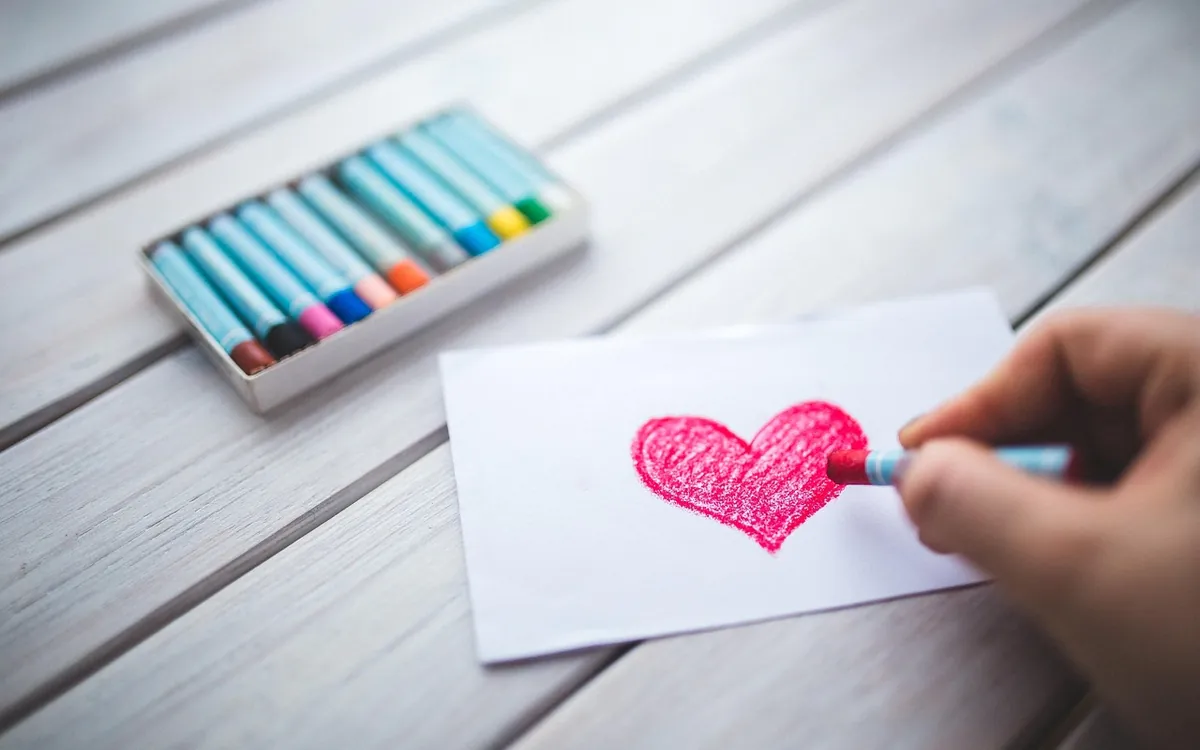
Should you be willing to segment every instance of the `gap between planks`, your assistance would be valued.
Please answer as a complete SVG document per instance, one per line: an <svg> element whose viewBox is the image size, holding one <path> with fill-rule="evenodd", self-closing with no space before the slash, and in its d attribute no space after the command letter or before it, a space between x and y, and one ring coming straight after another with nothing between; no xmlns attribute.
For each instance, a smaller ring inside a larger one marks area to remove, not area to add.
<svg viewBox="0 0 1200 750"><path fill-rule="evenodd" d="M1090 257L1085 259L1067 274L1060 283L1049 290L1014 322L1014 327L1021 327L1048 309L1052 302L1080 278L1086 275L1119 248L1123 246L1130 237L1151 224L1158 215L1173 205L1200 182L1200 161L1196 161L1177 178L1165 187L1155 199L1148 202L1121 227Z"/></svg>
<svg viewBox="0 0 1200 750"><path fill-rule="evenodd" d="M89 44L75 45L78 49L70 50L16 75L3 77L0 81L0 107L8 100L17 98L34 90L132 52L140 48L261 0L208 0L178 13L146 24L131 24L129 29L118 32ZM39 0L26 0L33 3Z"/></svg>

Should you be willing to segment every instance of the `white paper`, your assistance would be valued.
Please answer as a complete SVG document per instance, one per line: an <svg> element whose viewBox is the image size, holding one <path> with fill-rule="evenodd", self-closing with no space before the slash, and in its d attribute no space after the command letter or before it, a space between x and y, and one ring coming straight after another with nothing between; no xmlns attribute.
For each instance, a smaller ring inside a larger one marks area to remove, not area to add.
<svg viewBox="0 0 1200 750"><path fill-rule="evenodd" d="M614 338L448 353L441 364L479 658L494 662L850 605L977 582L982 575L957 558L931 553L920 544L892 488L850 487L794 530L774 555L737 529L669 503L643 485L630 454L634 436L649 418L691 414L720 422L748 442L778 411L812 399L833 402L857 419L873 448L895 447L898 427L982 377L1010 347L1013 333L992 296L978 291L875 306L803 323L650 339Z"/></svg>

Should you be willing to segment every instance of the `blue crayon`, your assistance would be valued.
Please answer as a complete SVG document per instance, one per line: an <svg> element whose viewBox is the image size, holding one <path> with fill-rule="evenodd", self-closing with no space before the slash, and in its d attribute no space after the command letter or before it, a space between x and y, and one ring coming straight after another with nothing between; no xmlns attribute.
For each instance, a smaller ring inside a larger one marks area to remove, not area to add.
<svg viewBox="0 0 1200 750"><path fill-rule="evenodd" d="M242 225L230 216L221 214L208 223L209 231L218 238L226 251L259 285L281 307L285 310L318 340L333 334L344 327L341 321L290 271L260 242Z"/></svg>
<svg viewBox="0 0 1200 750"><path fill-rule="evenodd" d="M353 283L356 294L374 310L382 309L398 299L396 292L332 229L302 199L289 189L278 189L267 197L268 204L334 268Z"/></svg>
<svg viewBox="0 0 1200 750"><path fill-rule="evenodd" d="M475 211L428 172L424 166L408 152L390 141L383 141L368 149L368 157L401 191L454 236L458 243L472 255L479 255L499 245L501 240L492 232Z"/></svg>
<svg viewBox="0 0 1200 750"><path fill-rule="evenodd" d="M399 234L406 244L437 271L443 272L466 261L470 256L452 240L445 230L407 196L399 190L371 160L356 156L345 160L336 168L339 180Z"/></svg>
<svg viewBox="0 0 1200 750"><path fill-rule="evenodd" d="M288 319L246 275L230 259L211 236L201 229L194 227L185 231L182 236L182 245L188 257L221 293L240 317L257 335L275 357L281 358L312 344L314 340L303 327Z"/></svg>
<svg viewBox="0 0 1200 750"><path fill-rule="evenodd" d="M893 485L912 461L916 452L899 449L869 451L865 450L852 450L836 451L830 454L827 461L827 475L835 483L851 485ZM1075 453L1069 445L1036 445L1028 446L994 448L994 454L1001 461L1030 474L1056 479L1068 479L1076 476L1078 468Z"/></svg>
<svg viewBox="0 0 1200 750"><path fill-rule="evenodd" d="M308 285L343 322L348 324L358 321L370 314L371 309L351 288L349 279L339 275L316 251L271 209L256 201L251 201L242 205L237 212L238 218Z"/></svg>
<svg viewBox="0 0 1200 750"><path fill-rule="evenodd" d="M491 151L494 157L504 162L512 169L521 173L535 186L540 200L555 211L566 210L572 203L570 195L561 185L557 178L528 153L515 145L478 118L464 112L453 112L436 118L430 124L431 128L443 128L438 132L456 131L466 138L474 139Z"/></svg>
<svg viewBox="0 0 1200 750"><path fill-rule="evenodd" d="M463 164L440 143L423 130L415 129L396 136L396 140L427 169L434 174L474 210L483 216L487 226L501 238L506 240L519 236L529 229L529 222L516 208L509 204L485 182Z"/></svg>
<svg viewBox="0 0 1200 750"><path fill-rule="evenodd" d="M160 242L150 253L149 257L156 270L176 296L200 324L246 375L252 375L276 362L273 358L185 257L183 252L174 242Z"/></svg>

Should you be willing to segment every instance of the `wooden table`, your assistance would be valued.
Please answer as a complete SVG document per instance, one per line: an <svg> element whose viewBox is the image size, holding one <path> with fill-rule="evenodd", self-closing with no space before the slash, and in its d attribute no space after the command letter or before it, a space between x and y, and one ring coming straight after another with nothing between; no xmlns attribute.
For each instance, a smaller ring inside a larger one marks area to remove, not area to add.
<svg viewBox="0 0 1200 750"><path fill-rule="evenodd" d="M1200 5L1193 0L515 0L127 0L9 0L0 18L0 566L0 747L163 748L167 747L876 748L1099 747L1113 738L1095 715L1063 739L1086 688L989 586L485 669L476 663L435 355L469 345L786 320L820 309L977 284L993 288L1016 327L1057 306L1134 301L1200 308ZM256 418L148 298L133 256L141 242L348 150L406 120L452 100L466 99L543 155L594 203L592 247L480 302L268 419Z"/></svg>

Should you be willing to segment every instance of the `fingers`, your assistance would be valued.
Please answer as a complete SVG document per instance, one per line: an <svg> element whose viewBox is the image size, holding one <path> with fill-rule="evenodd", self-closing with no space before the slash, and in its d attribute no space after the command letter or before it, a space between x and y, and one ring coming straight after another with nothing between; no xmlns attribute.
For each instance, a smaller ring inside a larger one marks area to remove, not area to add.
<svg viewBox="0 0 1200 750"><path fill-rule="evenodd" d="M1137 497L1172 499L1183 496L1200 500L1200 403L1194 403L1162 426L1154 441L1150 443L1132 466L1125 477L1122 486L1130 489L1129 495Z"/></svg>
<svg viewBox="0 0 1200 750"><path fill-rule="evenodd" d="M909 515L917 527L923 543L937 551L961 554L995 578L1009 593L1036 608L1053 599L1091 557L1098 527L1096 498L1088 491L1030 476L1003 463L978 444L958 439L935 440L922 448L903 478L899 488Z"/></svg>
<svg viewBox="0 0 1200 750"><path fill-rule="evenodd" d="M1062 348L1063 333L1061 324L1039 328L1018 343L1012 352L980 382L932 412L905 426L898 437L905 448L915 447L932 438L950 435L960 435L988 443L1000 442L1012 435L1027 433L1056 419L1064 409L1070 392Z"/></svg>
<svg viewBox="0 0 1200 750"><path fill-rule="evenodd" d="M1130 309L1074 311L1053 316L1019 341L1012 353L978 384L931 413L907 425L899 435L903 446L913 447L939 436L960 435L989 443L1034 439L1063 439L1073 424L1091 414L1129 414L1130 421L1140 422L1147 438L1178 409L1199 397L1200 386L1200 318L1166 310Z"/></svg>

